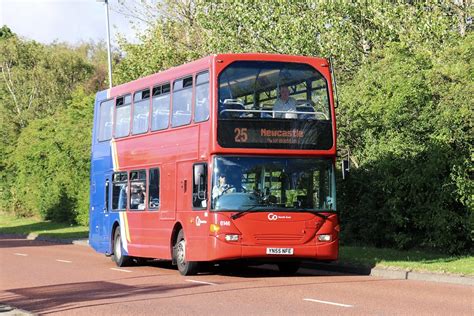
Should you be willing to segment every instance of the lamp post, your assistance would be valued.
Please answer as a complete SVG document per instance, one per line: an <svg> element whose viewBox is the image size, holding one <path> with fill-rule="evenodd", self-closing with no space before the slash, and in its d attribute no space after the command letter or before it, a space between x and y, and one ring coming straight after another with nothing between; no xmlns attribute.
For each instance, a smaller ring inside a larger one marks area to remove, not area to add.
<svg viewBox="0 0 474 316"><path fill-rule="evenodd" d="M110 90L112 87L112 65L111 56L110 37L109 19L108 0L95 0L98 2L102 2L105 4L106 22L107 42L108 62L109 85Z"/></svg>

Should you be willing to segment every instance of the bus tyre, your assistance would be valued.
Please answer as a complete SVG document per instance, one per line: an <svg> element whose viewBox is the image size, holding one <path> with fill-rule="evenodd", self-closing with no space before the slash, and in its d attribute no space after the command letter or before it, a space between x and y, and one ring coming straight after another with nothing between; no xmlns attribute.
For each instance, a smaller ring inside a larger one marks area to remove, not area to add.
<svg viewBox="0 0 474 316"><path fill-rule="evenodd" d="M299 270L301 263L298 261L294 261L296 262L282 262L277 264L279 270L281 274L286 275L294 275Z"/></svg>
<svg viewBox="0 0 474 316"><path fill-rule="evenodd" d="M186 261L186 242L183 230L180 230L178 234L177 240L174 249L174 258L177 264L178 269L181 275L185 275L184 276L197 274L198 270L198 262L192 262Z"/></svg>
<svg viewBox="0 0 474 316"><path fill-rule="evenodd" d="M119 267L127 266L130 263L131 259L130 257L123 254L123 248L122 244L120 231L120 227L117 227L114 234L113 247L113 252L112 259L116 264Z"/></svg>

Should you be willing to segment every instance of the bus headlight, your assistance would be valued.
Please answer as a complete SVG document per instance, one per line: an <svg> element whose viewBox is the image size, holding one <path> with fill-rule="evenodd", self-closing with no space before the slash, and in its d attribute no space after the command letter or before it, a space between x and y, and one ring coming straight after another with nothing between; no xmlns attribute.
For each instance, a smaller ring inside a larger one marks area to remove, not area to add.
<svg viewBox="0 0 474 316"><path fill-rule="evenodd" d="M225 236L225 240L228 241L230 241L235 242L239 240L239 235L233 234L226 234Z"/></svg>
<svg viewBox="0 0 474 316"><path fill-rule="evenodd" d="M319 235L318 237L318 241L324 242L328 242L331 241L331 235L327 234L322 234L324 235Z"/></svg>

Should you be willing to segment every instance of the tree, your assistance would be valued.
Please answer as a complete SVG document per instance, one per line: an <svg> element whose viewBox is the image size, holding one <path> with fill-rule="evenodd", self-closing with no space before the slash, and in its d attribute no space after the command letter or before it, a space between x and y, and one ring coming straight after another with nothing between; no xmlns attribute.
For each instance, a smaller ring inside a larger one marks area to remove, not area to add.
<svg viewBox="0 0 474 316"><path fill-rule="evenodd" d="M363 64L374 49L381 49L389 42L399 42L410 48L424 47L430 50L438 48L448 39L458 35L455 25L458 19L453 6L440 4L434 1L422 2L333 2L329 1L313 3L305 1L261 1L257 2L247 1L221 1L217 2L204 0L198 2L198 22L203 28L208 52L247 52L256 51L260 52L324 56L332 55L336 57L338 74L343 80L350 79L353 73ZM460 11L472 14L472 6L465 5Z"/></svg>
<svg viewBox="0 0 474 316"><path fill-rule="evenodd" d="M360 168L354 171L349 181L344 184L341 206L345 238L379 246L403 248L420 247L435 248L444 252L457 253L469 250L472 244L473 188L470 163L473 142L471 114L473 88L472 77L474 66L473 36L469 35L459 43L454 43L435 55L426 55L424 50L413 51L399 44L393 44L373 56L368 64L362 67L353 81L343 88L339 130L342 142L349 145L360 164Z"/></svg>
<svg viewBox="0 0 474 316"><path fill-rule="evenodd" d="M80 56L68 47L60 44L45 46L33 41L24 41L15 37L11 37L0 41L0 68L1 76L0 87L2 110L16 127L18 131L27 126L30 120L53 114L62 104L61 100L72 92L76 87L90 76L93 69L86 59Z"/></svg>
<svg viewBox="0 0 474 316"><path fill-rule="evenodd" d="M15 35L8 26L5 25L0 28L0 40L10 38L14 36L16 36Z"/></svg>
<svg viewBox="0 0 474 316"><path fill-rule="evenodd" d="M145 4L147 15L140 14L143 10L139 7L128 7L124 2L118 10L129 17L145 21L148 26L147 30L139 36L140 44L128 43L122 38L120 44L125 56L115 68L114 75L118 83L126 82L167 69L174 66L197 59L205 55L202 51L202 30L196 22L196 10L195 1L189 0L169 0L158 3L154 6L150 4Z"/></svg>
<svg viewBox="0 0 474 316"><path fill-rule="evenodd" d="M72 99L67 102L67 107L52 116L35 120L24 129L19 137L17 146L11 156L11 160L15 162L16 175L11 190L16 214L27 216L40 216L44 219L49 219L55 221L88 224L90 144L92 126L93 96L85 94L80 90L73 93Z"/></svg>
<svg viewBox="0 0 474 316"><path fill-rule="evenodd" d="M33 129L47 128L41 123L56 124L50 120L59 112L66 108L73 92L78 87L87 84L89 91L96 90L102 83L90 83L94 75L99 73L89 60L95 55L61 44L44 45L31 41L26 41L15 36L0 39L0 135L2 142L0 149L0 210L5 211L17 210L21 213L29 214L29 209L21 209L22 205L18 204L21 199L13 189L18 170L22 168L21 162L11 158L18 151L17 140L31 123L35 123ZM29 182L24 182L24 190L28 190ZM28 129L22 139L32 132Z"/></svg>

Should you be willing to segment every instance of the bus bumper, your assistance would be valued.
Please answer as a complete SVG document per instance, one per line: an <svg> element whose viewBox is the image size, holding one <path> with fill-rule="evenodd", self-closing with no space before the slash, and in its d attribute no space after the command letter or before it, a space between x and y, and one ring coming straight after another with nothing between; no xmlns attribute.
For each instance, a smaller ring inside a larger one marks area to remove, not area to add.
<svg viewBox="0 0 474 316"><path fill-rule="evenodd" d="M210 235L208 245L208 255L207 257L209 261L229 260L240 259L268 259L268 261L272 261L274 259L289 259L293 258L317 260L336 260L338 256L338 240L334 240L330 242L317 242L313 240L302 245L249 245L236 242L229 242L223 241L213 236ZM293 255L271 255L267 254L267 248L293 248Z"/></svg>

